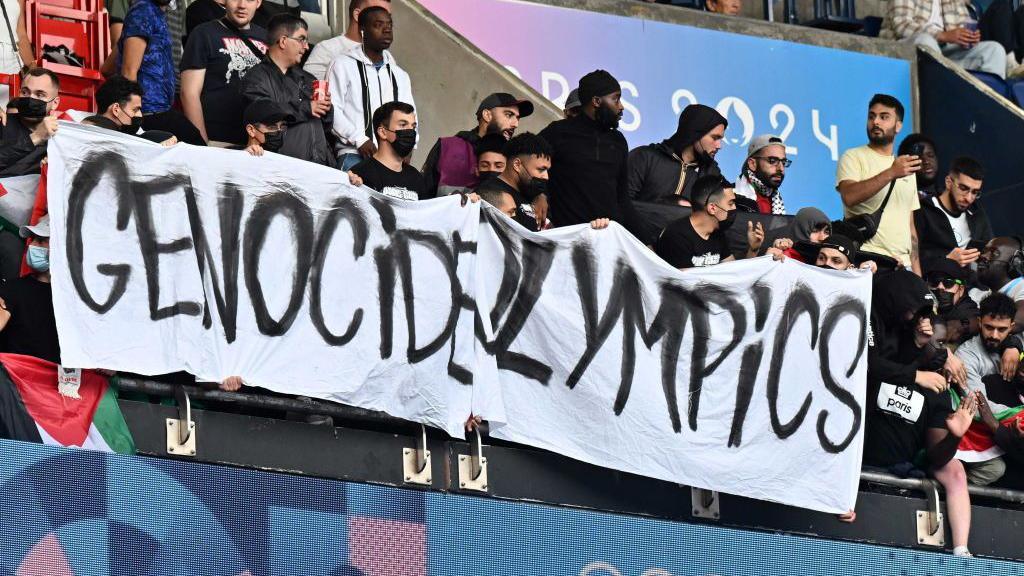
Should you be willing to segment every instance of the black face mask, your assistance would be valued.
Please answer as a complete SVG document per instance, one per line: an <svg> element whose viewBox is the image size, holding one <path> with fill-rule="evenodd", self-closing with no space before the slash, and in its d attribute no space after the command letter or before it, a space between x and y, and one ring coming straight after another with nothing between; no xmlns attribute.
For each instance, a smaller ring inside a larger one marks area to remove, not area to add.
<svg viewBox="0 0 1024 576"><path fill-rule="evenodd" d="M736 219L738 210L739 209L733 209L727 211L727 216L725 220L719 222L719 228L724 231L729 229L734 223Z"/></svg>
<svg viewBox="0 0 1024 576"><path fill-rule="evenodd" d="M933 291L933 293L936 299L938 307L938 313L943 314L954 308L954 295L951 293L941 289L937 289Z"/></svg>
<svg viewBox="0 0 1024 576"><path fill-rule="evenodd" d="M619 122L619 114L606 106L602 105L596 110L595 117L596 122L605 129L612 130L618 128Z"/></svg>
<svg viewBox="0 0 1024 576"><path fill-rule="evenodd" d="M47 116L47 102L43 100L31 97L19 97L9 101L7 108L16 108L20 117L25 119L34 120L41 120Z"/></svg>
<svg viewBox="0 0 1024 576"><path fill-rule="evenodd" d="M494 179L501 175L502 171L481 171L478 175L478 179L479 183L483 183Z"/></svg>
<svg viewBox="0 0 1024 576"><path fill-rule="evenodd" d="M393 131L396 137L395 141L391 142L391 146L399 156L404 158L410 154L416 144L417 132L414 128Z"/></svg>
<svg viewBox="0 0 1024 576"><path fill-rule="evenodd" d="M283 145L283 138L284 134L282 130L277 132L267 133L263 133L264 137L264 143L261 145L264 150L271 152L276 152L280 150Z"/></svg>
<svg viewBox="0 0 1024 576"><path fill-rule="evenodd" d="M119 121L119 129L122 133L134 135L138 133L141 127L143 118L136 116L132 116L127 124Z"/></svg>

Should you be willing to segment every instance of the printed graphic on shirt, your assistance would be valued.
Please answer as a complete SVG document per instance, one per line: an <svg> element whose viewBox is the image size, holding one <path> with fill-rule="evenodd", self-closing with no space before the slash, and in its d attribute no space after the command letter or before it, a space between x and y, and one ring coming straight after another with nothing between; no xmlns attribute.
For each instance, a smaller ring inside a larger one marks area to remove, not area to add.
<svg viewBox="0 0 1024 576"><path fill-rule="evenodd" d="M916 423L921 414L925 400L923 395L905 386L898 386L882 382L877 397L877 405L879 409L895 414L907 421Z"/></svg>
<svg viewBox="0 0 1024 576"><path fill-rule="evenodd" d="M248 70L260 63L260 59L252 52L241 38L233 37L222 37L224 47L217 51L228 56L230 60L225 75L225 83L231 84L232 74L235 73L235 78L239 79L243 77ZM265 54L267 50L267 46L259 40L251 39L252 43Z"/></svg>
<svg viewBox="0 0 1024 576"><path fill-rule="evenodd" d="M382 189L381 193L387 196L403 200L412 201L418 200L418 194L415 192L403 187L386 186Z"/></svg>
<svg viewBox="0 0 1024 576"><path fill-rule="evenodd" d="M703 255L697 256L693 256L691 260L694 267L704 267L718 264L721 258L720 254L712 252L708 252Z"/></svg>

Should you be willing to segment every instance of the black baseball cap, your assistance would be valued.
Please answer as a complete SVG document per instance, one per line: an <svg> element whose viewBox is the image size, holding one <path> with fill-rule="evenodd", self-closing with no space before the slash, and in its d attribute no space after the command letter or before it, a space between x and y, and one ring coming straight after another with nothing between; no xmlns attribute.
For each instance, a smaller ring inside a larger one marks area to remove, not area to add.
<svg viewBox="0 0 1024 576"><path fill-rule="evenodd" d="M294 116L285 112L276 102L266 99L252 102L245 110L243 116L244 124L249 125L263 124L266 125L274 124L283 120L290 123L295 121Z"/></svg>
<svg viewBox="0 0 1024 576"><path fill-rule="evenodd" d="M943 256L925 260L922 264L925 279L934 278L948 278L957 281L961 284L966 284L970 277L968 269L961 267L954 261Z"/></svg>
<svg viewBox="0 0 1024 576"><path fill-rule="evenodd" d="M843 254L853 263L858 250L857 245L855 241L845 236L837 234L833 234L825 239L821 244L821 248L831 248L836 250Z"/></svg>
<svg viewBox="0 0 1024 576"><path fill-rule="evenodd" d="M534 105L528 100L522 99L518 99L508 93L493 93L484 98L481 102L477 110L478 116L483 110L487 110L499 107L517 107L519 111L519 117L523 118L531 115L534 110Z"/></svg>

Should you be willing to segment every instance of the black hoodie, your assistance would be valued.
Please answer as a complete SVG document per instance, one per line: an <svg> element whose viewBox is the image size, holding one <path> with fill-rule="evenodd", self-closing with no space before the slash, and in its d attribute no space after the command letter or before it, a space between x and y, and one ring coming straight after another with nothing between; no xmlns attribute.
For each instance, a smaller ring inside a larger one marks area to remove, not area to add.
<svg viewBox="0 0 1024 576"><path fill-rule="evenodd" d="M711 157L685 167L685 181L680 189L680 180L684 174L681 152L719 125L727 125L729 121L713 108L695 103L687 107L680 115L677 130L672 136L662 142L639 147L630 152L628 164L627 187L629 195L648 228L647 233L655 239L667 223L685 215L666 206L676 206L679 198L689 199L692 187L698 176L721 173L716 161Z"/></svg>
<svg viewBox="0 0 1024 576"><path fill-rule="evenodd" d="M935 368L927 365L944 359L940 356L945 350L934 351L929 344L919 349L914 342L914 321L904 319L911 314L917 317L923 311L933 309L935 301L923 280L906 269L877 273L874 281L872 311L868 336L868 364L864 456L864 464L885 467L914 461L917 452L925 447L925 431L930 428L945 428L945 418L952 411L949 393L935 393L916 384L916 371Z"/></svg>

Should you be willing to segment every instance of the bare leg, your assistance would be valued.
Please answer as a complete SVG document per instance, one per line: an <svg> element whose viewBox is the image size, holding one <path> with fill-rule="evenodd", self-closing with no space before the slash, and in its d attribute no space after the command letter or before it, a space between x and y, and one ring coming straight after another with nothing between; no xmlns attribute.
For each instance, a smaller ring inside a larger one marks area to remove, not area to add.
<svg viewBox="0 0 1024 576"><path fill-rule="evenodd" d="M962 464L959 460L953 458L945 465L933 470L934 477L943 485L946 494L948 518L950 523L954 548L961 546L967 547L971 520L971 512L966 473Z"/></svg>

